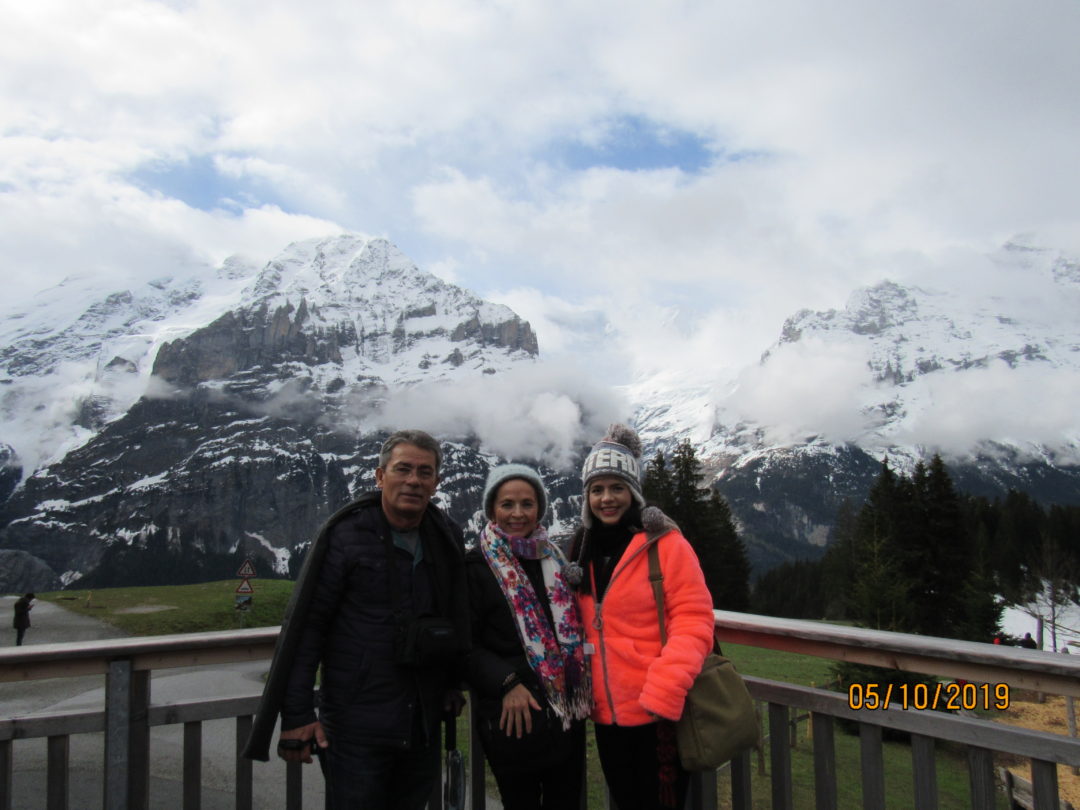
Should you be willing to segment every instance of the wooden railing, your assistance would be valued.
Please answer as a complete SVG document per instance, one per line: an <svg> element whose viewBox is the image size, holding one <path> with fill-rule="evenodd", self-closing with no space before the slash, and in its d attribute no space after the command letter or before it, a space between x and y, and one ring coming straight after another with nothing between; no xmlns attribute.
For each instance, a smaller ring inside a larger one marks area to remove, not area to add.
<svg viewBox="0 0 1080 810"><path fill-rule="evenodd" d="M69 755L72 735L102 733L103 806L109 810L135 810L149 806L150 728L183 724L183 772L178 774L184 810L198 810L203 780L202 722L233 717L235 724L235 808L245 810L253 808L252 763L239 757L258 699L255 695L226 699L210 699L161 704L151 704L149 673L172 668L267 660L271 656L278 628L246 630L0 649L0 683L95 674L106 676L103 710L10 717L0 715L0 810L14 806L12 787L20 741L38 738L47 740L46 784L38 788L50 810L70 807ZM1005 752L1031 761L1033 802L1036 810L1058 810L1057 762L1080 767L1080 743L1069 737L1017 728L970 717L902 709L852 710L846 694L747 677L752 696L762 702L769 739L770 791L773 808L793 807L791 749L787 743L791 709L808 713L812 720L815 807L825 809L839 806L833 722L846 719L858 724L861 756L860 773L841 777L861 780L862 807L885 807L882 731L887 728L910 733L914 780L910 807L938 807L934 747L941 741L966 746L972 807L994 807L993 752ZM729 642L976 682L1080 697L1080 658L1019 649L716 611L718 635ZM751 754L746 752L731 763L731 807L750 808L753 787ZM696 810L718 807L714 775L695 776L689 805ZM287 766L285 787L278 806L301 809L302 766ZM470 769L473 809L485 806L482 757L474 757ZM470 750L480 751L474 734Z"/></svg>

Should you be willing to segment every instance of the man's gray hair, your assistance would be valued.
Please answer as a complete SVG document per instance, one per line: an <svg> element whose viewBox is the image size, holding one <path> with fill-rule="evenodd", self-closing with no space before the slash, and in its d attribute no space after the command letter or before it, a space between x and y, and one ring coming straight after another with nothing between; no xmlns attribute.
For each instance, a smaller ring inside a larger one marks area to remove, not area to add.
<svg viewBox="0 0 1080 810"><path fill-rule="evenodd" d="M385 469L388 463L394 447L400 444L411 444L423 450L432 452L435 457L435 471L437 476L441 468L442 454L439 442L426 432L421 430L409 429L397 431L389 436L382 446L379 455L379 467Z"/></svg>

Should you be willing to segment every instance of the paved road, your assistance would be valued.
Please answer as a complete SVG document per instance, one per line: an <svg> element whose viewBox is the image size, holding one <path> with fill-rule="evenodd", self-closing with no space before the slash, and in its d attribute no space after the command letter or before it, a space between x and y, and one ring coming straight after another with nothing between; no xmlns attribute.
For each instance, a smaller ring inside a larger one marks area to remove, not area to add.
<svg viewBox="0 0 1080 810"><path fill-rule="evenodd" d="M191 699L255 695L261 691L265 662L161 671L151 676L151 702L158 704ZM104 676L84 676L75 678L0 684L0 714L11 716L101 709L104 705ZM223 720L203 723L203 807L209 810L234 808L235 720ZM125 635L112 626L39 599L31 614L32 625L23 642L27 645L114 638ZM168 726L151 729L151 807L164 810L181 809L182 726ZM103 743L102 734L77 735L71 738L70 798L72 810L102 807ZM44 740L17 741L14 754L14 810L37 810L45 808L46 745ZM278 761L254 764L255 808L284 807L284 764ZM305 771L304 808L321 808L323 804L322 778L314 769ZM0 616L11 616L15 597L0 597ZM7 630L6 645L14 645L14 629Z"/></svg>
<svg viewBox="0 0 1080 810"><path fill-rule="evenodd" d="M155 672L151 680L151 702L157 704L210 697L234 697L260 694L267 663L245 663ZM39 713L69 712L104 708L104 675L19 683L0 683L0 717L16 717ZM235 720L222 720L203 723L203 782L202 805L205 810L234 810ZM39 600L31 613L32 626L24 638L24 645L116 638L125 634L108 624ZM182 726L168 726L151 729L151 808L166 810L181 809ZM102 734L76 735L71 739L70 810L98 810L102 804L103 744ZM17 740L14 753L14 810L45 810L46 745L44 740ZM284 808L285 765L275 759L268 763L254 763L255 809ZM323 783L316 764L304 769L304 807L308 810L323 807ZM0 596L0 616L7 626L3 646L15 645L15 632L9 627L15 596ZM499 808L498 802L489 797L488 807Z"/></svg>

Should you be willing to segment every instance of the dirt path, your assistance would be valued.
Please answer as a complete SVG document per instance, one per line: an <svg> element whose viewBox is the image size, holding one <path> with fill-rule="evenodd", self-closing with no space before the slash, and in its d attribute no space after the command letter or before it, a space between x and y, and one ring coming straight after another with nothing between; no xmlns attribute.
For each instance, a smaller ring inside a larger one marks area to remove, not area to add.
<svg viewBox="0 0 1080 810"><path fill-rule="evenodd" d="M1044 703L1036 703L1034 693L1022 692L1014 692L1009 710L997 718L998 721L1022 727L1064 735L1069 734L1068 727L1066 701L1064 697L1047 695ZM1060 798L1069 802L1075 807L1080 807L1080 776L1074 774L1071 766L1058 765L1059 792ZM1030 763L1025 762L1009 766L1012 771L1026 779L1031 780Z"/></svg>

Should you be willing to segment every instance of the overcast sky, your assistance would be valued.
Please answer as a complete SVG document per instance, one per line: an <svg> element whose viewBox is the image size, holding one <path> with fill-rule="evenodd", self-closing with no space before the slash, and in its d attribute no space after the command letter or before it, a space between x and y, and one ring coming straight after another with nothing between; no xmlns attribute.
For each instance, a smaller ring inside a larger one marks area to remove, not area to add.
<svg viewBox="0 0 1080 810"><path fill-rule="evenodd" d="M887 278L961 285L956 256L986 254L1015 236L1080 255L1080 3L1075 0L676 2L469 2L182 0L0 0L0 252L8 306L73 273L114 274L119 280L242 253L265 260L295 239L347 230L389 238L422 267L514 308L535 324L545 353L574 355L580 338L615 337L639 372L682 363L691 371L704 354L733 369L761 354L794 310L841 306L854 287Z"/></svg>

